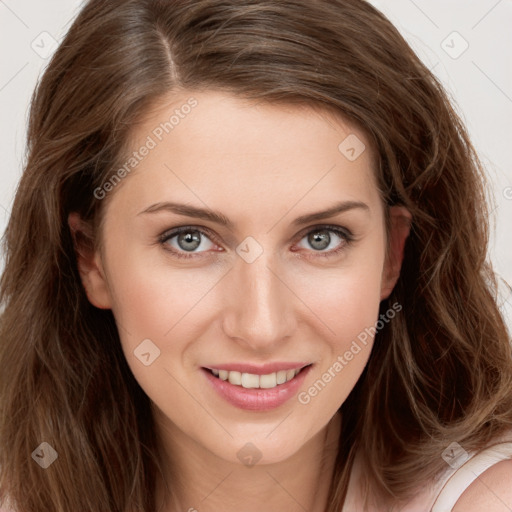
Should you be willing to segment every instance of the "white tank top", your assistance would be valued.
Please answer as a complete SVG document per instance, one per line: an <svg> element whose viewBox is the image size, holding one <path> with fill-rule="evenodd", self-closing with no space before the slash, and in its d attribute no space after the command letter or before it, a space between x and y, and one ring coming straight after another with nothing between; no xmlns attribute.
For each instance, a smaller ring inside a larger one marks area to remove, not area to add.
<svg viewBox="0 0 512 512"><path fill-rule="evenodd" d="M471 454L468 460L456 470L452 470L442 481L439 492L436 497L432 505L431 512L450 512L460 497L478 476L495 464L507 459L512 459L512 440L497 443L477 454Z"/></svg>
<svg viewBox="0 0 512 512"><path fill-rule="evenodd" d="M400 509L400 512L450 512L464 492L478 476L495 464L507 459L512 459L512 432L498 439L490 446L478 453L473 452L468 454L463 458L467 459L451 467L447 462L447 469L435 483L426 486L424 491ZM363 509L360 497L356 492L356 482L361 470L357 456L347 491L347 497L342 512L359 512ZM381 512L377 507L370 512Z"/></svg>

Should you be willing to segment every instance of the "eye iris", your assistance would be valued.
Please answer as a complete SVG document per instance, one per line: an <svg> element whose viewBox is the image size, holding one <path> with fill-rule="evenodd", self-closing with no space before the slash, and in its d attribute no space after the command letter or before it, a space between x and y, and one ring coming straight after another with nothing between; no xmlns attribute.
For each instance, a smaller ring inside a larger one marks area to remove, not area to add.
<svg viewBox="0 0 512 512"><path fill-rule="evenodd" d="M189 252L193 251L198 248L201 242L201 232L198 230L190 230L182 232L177 235L177 242L181 250ZM325 250L329 245L331 240L330 231L326 229L311 232L308 236L308 241L312 247L318 250Z"/></svg>
<svg viewBox="0 0 512 512"><path fill-rule="evenodd" d="M177 241L180 248L186 251L192 251L196 249L200 245L201 239L199 232L194 230L195 231L189 231L179 234ZM191 244L192 246L188 245Z"/></svg>
<svg viewBox="0 0 512 512"><path fill-rule="evenodd" d="M311 233L308 237L308 241L314 248L319 250L324 249L329 246L330 240L329 230L321 230Z"/></svg>

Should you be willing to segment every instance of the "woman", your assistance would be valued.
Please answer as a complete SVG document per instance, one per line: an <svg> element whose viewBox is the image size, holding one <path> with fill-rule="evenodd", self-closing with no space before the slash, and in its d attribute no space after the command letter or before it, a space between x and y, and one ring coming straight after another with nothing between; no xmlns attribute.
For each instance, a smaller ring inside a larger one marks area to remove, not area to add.
<svg viewBox="0 0 512 512"><path fill-rule="evenodd" d="M377 511L506 510L512 503L508 482L512 474L512 364L509 337L495 300L492 271L486 262L487 220L482 168L464 129L439 84L384 16L362 0L328 2L93 0L86 3L48 67L34 95L29 126L29 158L17 192L5 239L6 267L1 283L0 473L0 496L13 511L111 511L246 510Z"/></svg>

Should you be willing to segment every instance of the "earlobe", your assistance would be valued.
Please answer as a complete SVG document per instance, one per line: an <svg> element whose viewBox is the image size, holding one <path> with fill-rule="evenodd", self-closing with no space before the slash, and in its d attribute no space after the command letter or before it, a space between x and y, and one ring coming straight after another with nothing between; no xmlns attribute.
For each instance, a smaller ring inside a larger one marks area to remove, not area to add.
<svg viewBox="0 0 512 512"><path fill-rule="evenodd" d="M78 213L73 212L68 215L68 223L71 233L74 245L78 269L82 283L89 301L95 306L101 309L111 309L111 304L110 295L104 273L100 256L94 247L92 230L88 224L82 220Z"/></svg>
<svg viewBox="0 0 512 512"><path fill-rule="evenodd" d="M389 208L390 228L387 255L382 277L381 290L381 300L385 299L390 295L398 280L403 261L405 242L410 233L412 217L411 213L405 207L399 206L393 206Z"/></svg>

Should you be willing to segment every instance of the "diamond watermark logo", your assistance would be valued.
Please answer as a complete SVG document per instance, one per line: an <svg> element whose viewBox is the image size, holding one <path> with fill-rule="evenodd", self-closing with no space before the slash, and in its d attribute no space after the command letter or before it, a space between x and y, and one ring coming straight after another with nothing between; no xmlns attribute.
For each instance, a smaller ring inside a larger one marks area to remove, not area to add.
<svg viewBox="0 0 512 512"><path fill-rule="evenodd" d="M149 339L145 339L138 345L134 351L134 355L146 366L150 366L160 355L160 349Z"/></svg>
<svg viewBox="0 0 512 512"><path fill-rule="evenodd" d="M31 46L34 52L38 54L42 59L48 59L53 53L58 46L58 42L49 32L43 31L32 41Z"/></svg>
<svg viewBox="0 0 512 512"><path fill-rule="evenodd" d="M241 243L237 246L236 251L239 256L247 263L251 263L255 261L263 252L263 248L253 237L249 236Z"/></svg>
<svg viewBox="0 0 512 512"><path fill-rule="evenodd" d="M457 59L469 48L469 44L465 38L457 31L452 31L441 43L441 47L453 60Z"/></svg>
<svg viewBox="0 0 512 512"><path fill-rule="evenodd" d="M354 161L365 151L366 147L362 140L354 134L350 134L338 145L338 149L342 155L346 157L350 161Z"/></svg>
<svg viewBox="0 0 512 512"><path fill-rule="evenodd" d="M58 453L56 451L51 445L46 442L42 442L32 453L31 456L35 462L40 465L43 469L47 469L58 457Z"/></svg>
<svg viewBox="0 0 512 512"><path fill-rule="evenodd" d="M453 442L443 451L442 456L443 460L453 468L456 469L463 465L469 458L469 454L456 442Z"/></svg>
<svg viewBox="0 0 512 512"><path fill-rule="evenodd" d="M249 467L253 467L262 457L262 453L254 444L250 443L246 443L237 453L238 458L245 466Z"/></svg>

